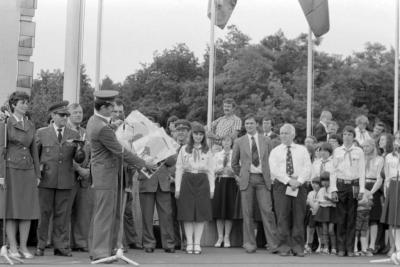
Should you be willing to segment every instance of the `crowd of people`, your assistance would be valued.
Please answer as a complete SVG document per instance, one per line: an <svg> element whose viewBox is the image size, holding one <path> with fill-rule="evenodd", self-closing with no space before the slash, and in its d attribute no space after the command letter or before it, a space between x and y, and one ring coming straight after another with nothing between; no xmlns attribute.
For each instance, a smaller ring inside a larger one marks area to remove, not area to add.
<svg viewBox="0 0 400 267"><path fill-rule="evenodd" d="M371 256L378 253L392 253L400 249L399 212L400 133L389 134L383 121L375 121L372 131L368 131L368 118L362 114L356 118L355 127L348 125L341 130L329 111L323 111L312 135L306 137L303 144L296 142L296 130L291 123L283 123L277 130L272 117L266 116L260 120L255 114L248 114L242 119L235 115L235 101L229 97L223 101L224 115L213 122L210 129L197 122L192 122L172 116L166 123L166 131L179 145L177 153L158 164L146 161L121 147L114 132L124 121L123 102L116 100L117 92L101 91L95 93L94 114L88 122L85 130L82 126L82 106L64 101L48 107L50 118L48 127L37 129L26 115L29 107L29 96L22 92L13 92L8 101L8 116L1 112L0 119L7 124L6 175L5 184L0 192L4 205L0 205L0 216L5 216L9 254L14 257L33 258L27 244L31 221L38 219L36 256L43 256L49 243L54 247L54 255L71 256L71 251L89 252L92 261L106 258L116 253L116 249L132 247L143 248L146 253L153 253L158 242L166 253L173 253L179 248L190 254L202 254L202 234L207 222L215 221L217 232L214 246L230 248L233 223L241 224L242 246L247 253L254 253L259 247L257 237L264 236L268 252L285 256L304 256L313 252L343 256ZM159 221L160 242L155 233L154 217ZM153 114L144 114L155 123L161 124ZM152 169L153 173L150 177L142 172L143 168ZM121 204L125 207L124 215L120 213ZM142 235L133 241L134 233Z"/></svg>

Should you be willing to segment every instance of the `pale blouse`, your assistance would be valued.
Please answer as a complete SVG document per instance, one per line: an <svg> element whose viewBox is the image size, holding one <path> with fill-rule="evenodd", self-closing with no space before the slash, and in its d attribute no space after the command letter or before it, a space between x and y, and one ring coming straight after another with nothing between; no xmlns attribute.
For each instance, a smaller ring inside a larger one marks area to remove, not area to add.
<svg viewBox="0 0 400 267"><path fill-rule="evenodd" d="M313 162L312 169L312 174L311 178L314 179L312 178L320 177L321 173L325 171L330 173L330 186L332 191L337 191L336 183L336 179L334 179L334 167L332 157L330 157L325 161L321 158L317 159Z"/></svg>
<svg viewBox="0 0 400 267"><path fill-rule="evenodd" d="M317 194L317 199L320 207L335 207L336 205L335 203L329 200L325 199L325 197L332 198L332 191L328 188L327 190L325 187L321 187Z"/></svg>
<svg viewBox="0 0 400 267"><path fill-rule="evenodd" d="M224 168L225 151L223 150L214 154L214 156L215 172L216 172ZM231 149L228 153L227 163L226 166L228 170L229 168L229 172L223 173L217 176L222 177L232 177L233 175L233 171L231 167L232 150Z"/></svg>
<svg viewBox="0 0 400 267"><path fill-rule="evenodd" d="M384 166L385 178L388 182L390 178L396 178L399 173L400 169L400 165L399 158L396 153L394 156L393 153L386 154Z"/></svg>
<svg viewBox="0 0 400 267"><path fill-rule="evenodd" d="M214 182L215 178L214 174L215 168L214 159L210 149L207 153L203 153L200 149L193 148L192 153L186 152L186 145L181 148L177 158L176 166L175 179L175 187L177 192L180 192L182 177L184 172L197 173L205 173L207 174L210 186L210 192L214 192L215 185Z"/></svg>
<svg viewBox="0 0 400 267"><path fill-rule="evenodd" d="M372 178L376 179L379 177L381 177L381 172L384 165L384 159L380 156L376 156L376 157L370 160L368 166L367 165L367 158L366 161L366 172L365 177L368 178Z"/></svg>

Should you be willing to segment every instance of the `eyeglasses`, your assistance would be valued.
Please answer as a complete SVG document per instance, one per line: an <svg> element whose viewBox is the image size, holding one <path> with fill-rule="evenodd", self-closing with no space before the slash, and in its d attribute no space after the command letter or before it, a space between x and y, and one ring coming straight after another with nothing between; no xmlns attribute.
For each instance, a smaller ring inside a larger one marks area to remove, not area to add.
<svg viewBox="0 0 400 267"><path fill-rule="evenodd" d="M63 113L55 113L61 117L69 117L69 114Z"/></svg>

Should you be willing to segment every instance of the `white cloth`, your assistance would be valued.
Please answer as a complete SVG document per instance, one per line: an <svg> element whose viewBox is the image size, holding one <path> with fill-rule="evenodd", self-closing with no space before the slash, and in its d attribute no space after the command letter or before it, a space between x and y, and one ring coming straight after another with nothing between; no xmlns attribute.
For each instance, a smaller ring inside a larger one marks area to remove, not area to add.
<svg viewBox="0 0 400 267"><path fill-rule="evenodd" d="M390 178L395 178L400 172L400 160L398 155L396 154L398 153L390 153L386 155L385 160L384 167L385 177L388 182Z"/></svg>
<svg viewBox="0 0 400 267"><path fill-rule="evenodd" d="M312 213L312 215L316 215L317 211L319 207L317 198L317 194L318 192L313 190L308 193L306 202L308 206L309 206Z"/></svg>
<svg viewBox="0 0 400 267"><path fill-rule="evenodd" d="M336 205L335 203L329 200L325 199L325 197L332 199L332 192L334 192L329 189L330 188L326 189L325 187L321 187L317 194L317 198L319 206L322 207L335 207Z"/></svg>
<svg viewBox="0 0 400 267"><path fill-rule="evenodd" d="M200 152L197 158L196 153L194 148L192 153L187 153L186 150L187 144L181 148L177 158L176 167L175 179L175 183L176 191L180 192L181 183L182 179L183 172L200 173L207 173L210 186L210 192L214 192L215 185L214 181L215 181L214 171L215 171L213 156L210 150L206 153Z"/></svg>
<svg viewBox="0 0 400 267"><path fill-rule="evenodd" d="M224 163L225 153L227 153L223 150L214 154L213 159L214 157L213 161L215 165L215 171L216 171L220 170L224 168L223 163ZM228 159L226 167L231 169L231 170L233 174L233 171L231 167L232 151L231 149L228 153Z"/></svg>
<svg viewBox="0 0 400 267"><path fill-rule="evenodd" d="M364 153L362 149L353 145L348 149L344 146L339 147L334 150L333 157L334 173L333 181L336 183L337 178L348 180L352 180L359 179L360 193L364 193L365 189L365 162Z"/></svg>
<svg viewBox="0 0 400 267"><path fill-rule="evenodd" d="M362 146L366 140L372 139L372 138L367 130L365 130L361 131L357 126L355 129L355 135L356 133L355 140Z"/></svg>
<svg viewBox="0 0 400 267"><path fill-rule="evenodd" d="M322 171L325 171L330 173L330 190L335 191L337 191L336 186L336 181L337 180L333 181L333 171L334 173L333 161L332 157L329 157L323 166ZM320 158L314 161L312 165L311 179L318 177L320 177L321 173L321 165L323 164L323 160L324 159Z"/></svg>
<svg viewBox="0 0 400 267"><path fill-rule="evenodd" d="M252 164L251 163L250 169L250 173L254 173L252 174L258 173L262 173L262 164L260 152L260 147L258 138L258 134L257 132L254 136L247 134L249 141L250 149L250 153L252 156L252 138L253 136L257 147L257 148L259 159L259 164L257 167Z"/></svg>
<svg viewBox="0 0 400 267"><path fill-rule="evenodd" d="M381 177L381 172L384 165L384 161L383 157L379 156L377 156L370 160L368 166L366 161L366 170L365 177L368 178L373 178L378 179L376 178Z"/></svg>
<svg viewBox="0 0 400 267"><path fill-rule="evenodd" d="M310 179L312 166L309 153L306 148L302 145L292 143L290 146L292 157L293 164L293 168L294 172L292 176L298 176L297 180L302 184ZM274 181L276 179L284 184L287 184L291 178L287 175L286 170L286 164L287 146L283 144L280 144L272 150L269 159L269 163L271 172L271 176Z"/></svg>

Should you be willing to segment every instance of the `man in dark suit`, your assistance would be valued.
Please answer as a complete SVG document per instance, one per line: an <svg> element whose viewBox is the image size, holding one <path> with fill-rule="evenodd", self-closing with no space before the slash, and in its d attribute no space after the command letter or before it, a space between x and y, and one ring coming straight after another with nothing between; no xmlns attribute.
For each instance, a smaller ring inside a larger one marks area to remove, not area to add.
<svg viewBox="0 0 400 267"><path fill-rule="evenodd" d="M95 113L89 120L87 126L87 134L91 147L91 170L93 182L94 194L94 213L92 221L90 256L93 261L111 256L114 248L123 244L116 244L123 240L118 240L120 211L119 202L119 182L118 175L121 170L122 158L129 168L136 168L140 169L146 166L153 169L153 164L146 162L130 152L124 149L118 141L111 125L110 125L115 98L119 92L106 90L95 92Z"/></svg>
<svg viewBox="0 0 400 267"><path fill-rule="evenodd" d="M241 192L241 200L243 216L243 246L249 254L256 251L256 244L253 219L254 199L257 201L262 219L265 235L272 253L277 251L278 242L275 218L272 208L271 186L272 182L270 176L269 161L268 163L269 154L272 149L272 145L269 138L257 133L257 120L254 114L247 114L244 121L247 134L234 141L232 156L232 167L238 178L239 185Z"/></svg>
<svg viewBox="0 0 400 267"><path fill-rule="evenodd" d="M42 176L39 185L39 201L41 213L38 229L38 244L35 256L43 256L47 240L49 221L52 214L53 216L53 229L52 233L54 249L54 255L65 256L72 256L70 251L69 232L69 206L72 189L75 185L76 180L73 165L73 159L78 163L83 162L85 155L84 151L73 141L80 138L79 134L66 126L69 113L67 106L69 101L65 101L52 105L49 109L53 122L47 127L42 128L37 131L37 142L42 172Z"/></svg>
<svg viewBox="0 0 400 267"><path fill-rule="evenodd" d="M328 127L328 122L332 120L332 116L331 112L325 110L321 112L320 119L319 123L315 126L313 133L313 134L317 139L318 142L325 142L327 141Z"/></svg>
<svg viewBox="0 0 400 267"><path fill-rule="evenodd" d="M263 131L264 136L269 137L272 143L273 147L274 147L280 144L280 140L278 135L273 131L274 123L275 125L273 118L270 116L265 116L262 121L262 125Z"/></svg>

